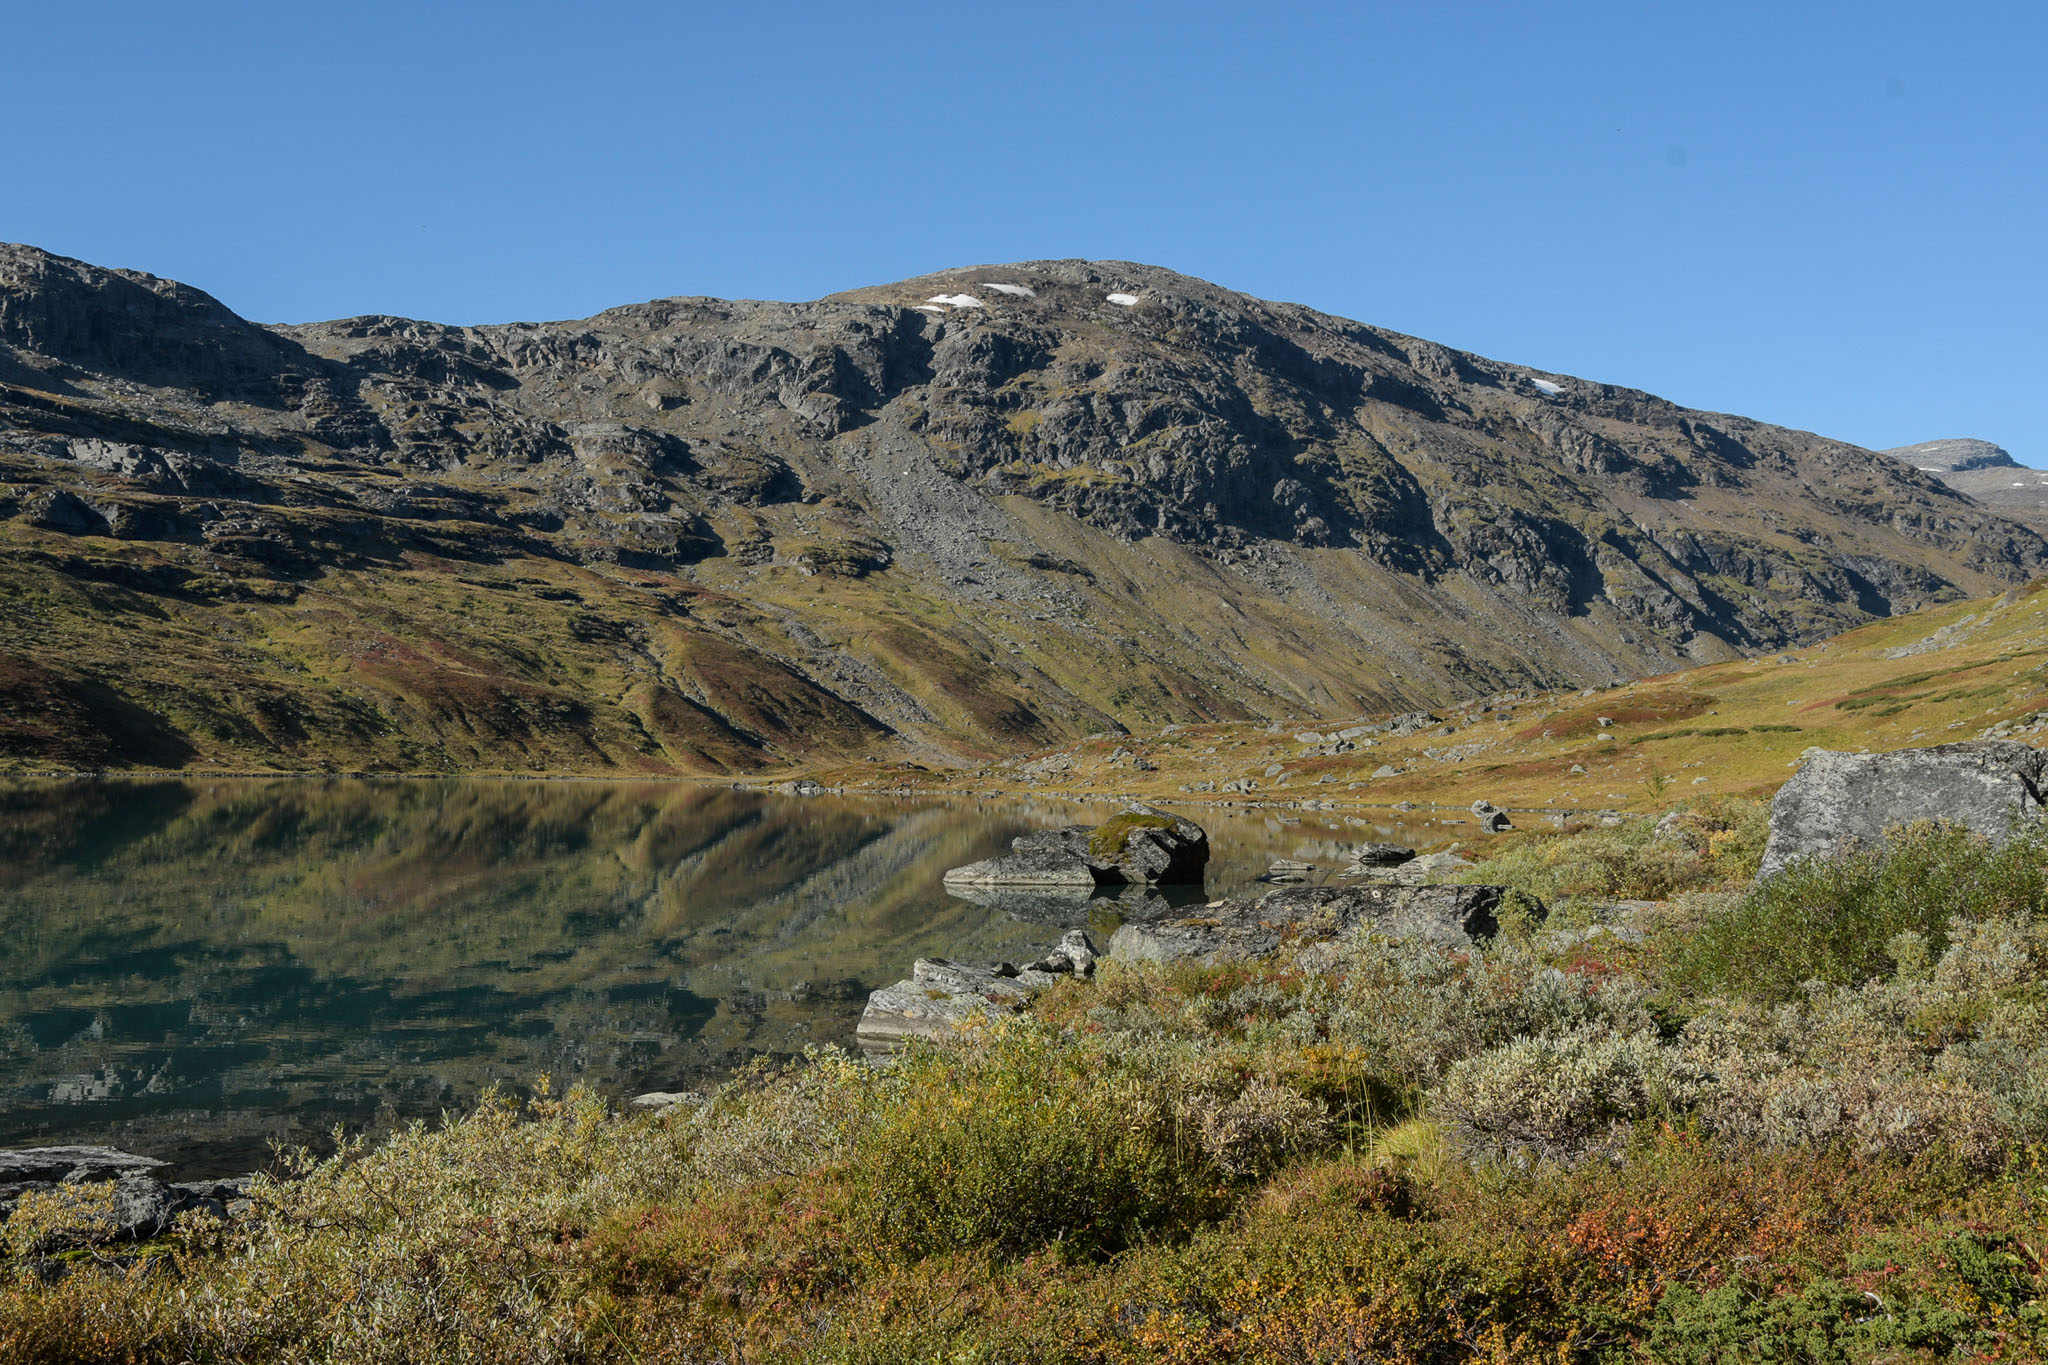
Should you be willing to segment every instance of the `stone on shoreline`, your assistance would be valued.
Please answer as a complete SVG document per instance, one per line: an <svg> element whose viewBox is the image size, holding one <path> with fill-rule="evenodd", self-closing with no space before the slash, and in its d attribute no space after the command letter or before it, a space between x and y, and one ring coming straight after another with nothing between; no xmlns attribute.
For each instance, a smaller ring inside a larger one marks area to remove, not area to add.
<svg viewBox="0 0 2048 1365"><path fill-rule="evenodd" d="M1069 930L1052 951L1021 969L1006 963L993 967L976 967L940 959L917 959L909 979L872 992L855 1034L864 1045L886 1047L910 1038L943 1038L977 1015L991 1016L1018 1010L1037 992L1056 983L1064 975L1091 976L1099 953L1085 930Z"/></svg>
<svg viewBox="0 0 2048 1365"><path fill-rule="evenodd" d="M201 1209L223 1219L246 1211L252 1177L173 1183L161 1182L152 1174L170 1163L104 1146L55 1146L0 1151L0 1219L11 1213L21 1196L31 1191L50 1191L111 1182L112 1196L107 1213L94 1228L81 1232L79 1240L88 1243L148 1238L167 1230L178 1214Z"/></svg>

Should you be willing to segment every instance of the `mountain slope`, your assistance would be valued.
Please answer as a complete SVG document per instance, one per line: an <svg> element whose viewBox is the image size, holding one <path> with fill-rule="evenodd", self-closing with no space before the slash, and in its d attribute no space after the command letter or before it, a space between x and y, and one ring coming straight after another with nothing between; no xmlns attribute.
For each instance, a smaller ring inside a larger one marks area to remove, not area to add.
<svg viewBox="0 0 2048 1365"><path fill-rule="evenodd" d="M487 770L731 771L804 757L996 752L1128 725L1372 712L1519 687L1574 685L1748 654L2026 579L2048 559L2043 540L1896 460L1808 434L1681 408L1638 392L1528 370L1137 265L1060 261L956 271L798 305L671 298L575 322L463 328L376 316L290 328L252 325L186 285L0 247L0 753L19 766L202 765Z"/></svg>

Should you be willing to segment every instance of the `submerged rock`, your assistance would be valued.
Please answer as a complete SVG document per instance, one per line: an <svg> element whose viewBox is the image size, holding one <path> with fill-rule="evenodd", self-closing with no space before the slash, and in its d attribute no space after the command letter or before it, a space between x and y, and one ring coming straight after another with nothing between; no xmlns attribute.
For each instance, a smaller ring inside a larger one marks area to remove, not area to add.
<svg viewBox="0 0 2048 1365"><path fill-rule="evenodd" d="M1316 869L1316 864L1290 859L1276 859L1259 879L1264 882L1280 884L1303 884Z"/></svg>
<svg viewBox="0 0 2048 1365"><path fill-rule="evenodd" d="M1878 754L1815 751L1772 801L1769 837L1758 877L1770 877L1798 858L1834 856L1858 847L1877 848L1889 829L1918 821L1941 820L1962 826L2001 844L2021 820L2039 818L2048 754L2015 741L1979 740Z"/></svg>
<svg viewBox="0 0 2048 1365"><path fill-rule="evenodd" d="M1410 847L1388 843L1369 843L1358 846L1351 854L1352 861L1337 875L1346 877L1364 875L1368 870L1396 867L1411 861L1416 857L1416 851Z"/></svg>
<svg viewBox="0 0 2048 1365"><path fill-rule="evenodd" d="M1027 833L1012 840L1012 853L950 870L943 876L946 886L1071 887L1088 888L1100 885L1200 884L1210 852L1206 833L1191 820L1135 804L1099 827L1075 826Z"/></svg>

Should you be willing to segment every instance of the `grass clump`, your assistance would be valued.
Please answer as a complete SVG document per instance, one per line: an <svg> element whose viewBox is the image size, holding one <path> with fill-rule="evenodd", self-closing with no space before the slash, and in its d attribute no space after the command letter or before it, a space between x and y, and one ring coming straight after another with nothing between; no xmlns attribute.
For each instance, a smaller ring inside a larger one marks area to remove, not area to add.
<svg viewBox="0 0 2048 1365"><path fill-rule="evenodd" d="M1530 893L1555 909L1575 901L1662 900L1685 892L1737 889L1755 875L1768 835L1768 811L1761 802L1731 798L1709 798L1686 803L1664 818L1634 816L1614 825L1578 829L1562 837L1524 836L1458 876L1459 881L1477 884L1504 884Z"/></svg>

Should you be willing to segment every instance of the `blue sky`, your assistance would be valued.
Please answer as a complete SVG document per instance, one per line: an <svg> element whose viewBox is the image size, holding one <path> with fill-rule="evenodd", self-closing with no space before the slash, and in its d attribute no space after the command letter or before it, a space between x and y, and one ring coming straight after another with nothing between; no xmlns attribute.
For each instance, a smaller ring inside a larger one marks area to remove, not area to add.
<svg viewBox="0 0 2048 1365"><path fill-rule="evenodd" d="M0 237L188 281L265 322L387 312L462 323L568 316L673 293L798 299L956 265L1067 255L1141 260L1489 354L1879 446L1961 434L1994 439L2031 464L2047 465L2048 7L2037 3L1236 4L469 4L74 4L11 9Z"/></svg>

